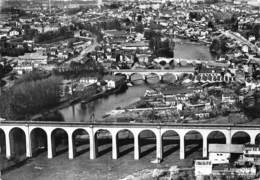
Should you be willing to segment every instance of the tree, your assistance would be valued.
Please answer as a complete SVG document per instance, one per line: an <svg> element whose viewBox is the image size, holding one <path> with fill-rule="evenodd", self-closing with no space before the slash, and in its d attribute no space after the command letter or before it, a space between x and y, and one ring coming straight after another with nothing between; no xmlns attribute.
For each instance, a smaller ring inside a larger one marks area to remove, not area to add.
<svg viewBox="0 0 260 180"><path fill-rule="evenodd" d="M258 25L253 26L252 32L256 38L258 40L260 37L260 24L256 24Z"/></svg>
<svg viewBox="0 0 260 180"><path fill-rule="evenodd" d="M217 54L221 54L221 43L219 39L214 39L211 44L210 47L210 51L213 53Z"/></svg>
<svg viewBox="0 0 260 180"><path fill-rule="evenodd" d="M24 82L16 85L7 91L3 93L0 97L0 116L7 119L14 120L18 120L27 118L34 114L38 113L45 109L48 109L58 104L60 99L59 94L60 83L61 79L56 77L49 77L51 78L34 81Z"/></svg>
<svg viewBox="0 0 260 180"><path fill-rule="evenodd" d="M144 25L142 23L138 23L135 28L135 31L141 33L145 32L144 31Z"/></svg>
<svg viewBox="0 0 260 180"><path fill-rule="evenodd" d="M142 22L142 15L138 15L137 20L138 22Z"/></svg>
<svg viewBox="0 0 260 180"><path fill-rule="evenodd" d="M208 23L208 27L214 29L214 25L213 21L209 21Z"/></svg>

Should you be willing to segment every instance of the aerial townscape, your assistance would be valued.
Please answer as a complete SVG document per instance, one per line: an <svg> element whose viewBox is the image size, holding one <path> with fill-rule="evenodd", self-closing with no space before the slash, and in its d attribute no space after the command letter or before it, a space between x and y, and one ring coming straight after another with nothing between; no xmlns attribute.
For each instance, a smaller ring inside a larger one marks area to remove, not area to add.
<svg viewBox="0 0 260 180"><path fill-rule="evenodd" d="M0 0L0 180L147 180L260 180L260 0Z"/></svg>

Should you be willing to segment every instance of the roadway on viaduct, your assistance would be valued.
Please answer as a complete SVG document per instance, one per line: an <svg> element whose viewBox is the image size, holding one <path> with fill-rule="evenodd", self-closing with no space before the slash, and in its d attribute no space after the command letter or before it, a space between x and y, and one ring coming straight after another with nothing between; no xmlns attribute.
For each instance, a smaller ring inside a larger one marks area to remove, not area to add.
<svg viewBox="0 0 260 180"><path fill-rule="evenodd" d="M2 121L0 124L0 136L1 134L5 137L6 157L10 158L11 156L13 136L12 134L14 129L18 129L24 133L26 146L26 157L32 157L32 144L31 140L34 132L40 130L46 134L47 142L47 155L51 160L55 155L55 141L53 135L55 130L60 129L67 133L68 141L68 158L73 159L75 155L75 147L73 135L77 130L81 130L85 131L89 138L90 159L95 159L97 154L97 136L101 130L108 132L112 140L112 159L118 159L118 136L119 132L128 131L133 135L134 143L134 159L137 160L140 158L140 134L147 130L153 133L156 140L156 158L163 158L163 137L166 132L175 132L179 137L180 159L185 159L185 137L188 133L195 132L199 133L201 135L203 143L202 150L203 157L207 157L208 153L208 136L214 132L219 132L224 136L227 144L231 144L233 136L239 132L248 135L250 144L255 144L256 138L260 132L260 125L244 125L222 124L171 124L149 123L98 123L64 122L36 122L14 121Z"/></svg>

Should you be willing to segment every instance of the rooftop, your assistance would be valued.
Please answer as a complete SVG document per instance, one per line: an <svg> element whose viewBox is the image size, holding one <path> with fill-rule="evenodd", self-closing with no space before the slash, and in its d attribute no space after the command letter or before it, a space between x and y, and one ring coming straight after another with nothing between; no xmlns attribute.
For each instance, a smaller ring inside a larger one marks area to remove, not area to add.
<svg viewBox="0 0 260 180"><path fill-rule="evenodd" d="M243 153L244 145L236 144L209 144L209 153L241 153L241 154Z"/></svg>

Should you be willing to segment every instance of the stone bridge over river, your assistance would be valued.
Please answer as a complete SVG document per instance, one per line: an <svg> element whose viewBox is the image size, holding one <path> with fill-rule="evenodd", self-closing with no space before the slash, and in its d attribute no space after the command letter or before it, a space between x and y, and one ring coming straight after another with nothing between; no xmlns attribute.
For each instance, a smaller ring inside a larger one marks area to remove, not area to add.
<svg viewBox="0 0 260 180"><path fill-rule="evenodd" d="M192 67L181 67L183 68L173 69L166 69L162 70L158 69L133 69L135 70L130 69L112 70L111 72L115 75L122 75L126 76L126 79L131 81L138 80L146 80L152 78L156 78L159 80L160 80L164 81L167 76L172 79L177 79L184 74L188 74L193 75L194 73L194 68Z"/></svg>
<svg viewBox="0 0 260 180"><path fill-rule="evenodd" d="M55 133L58 130L62 131L67 135L68 149L68 158L73 159L76 151L75 138L76 133L84 131L89 140L89 145L90 159L94 159L97 157L98 145L97 141L100 136L104 137L109 136L112 141L112 159L118 159L119 147L118 142L119 138L119 134L126 131L132 134L134 147L134 159L137 160L140 158L140 141L144 138L140 135L145 131L150 131L153 135L156 146L156 157L162 159L163 157L163 150L164 136L169 132L173 132L178 136L180 153L180 159L185 159L185 139L187 135L193 132L197 132L200 136L202 140L202 151L203 157L207 157L208 151L208 141L211 134L216 132L221 133L227 144L233 143L233 138L239 133L244 133L248 138L248 142L255 144L258 134L260 134L260 125L243 125L221 124L179 124L133 123L87 123L65 122L39 122L3 121L0 124L0 141L4 141L5 149L6 157L11 158L14 146L14 142L16 137L14 132L18 130L24 134L26 147L26 157L32 157L32 140L37 132L42 132L46 135L44 137L47 143L47 154L48 158L53 158L55 155L55 139L57 140ZM125 140L120 137L122 142ZM99 133L101 132L108 132L106 133Z"/></svg>

